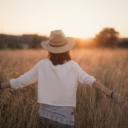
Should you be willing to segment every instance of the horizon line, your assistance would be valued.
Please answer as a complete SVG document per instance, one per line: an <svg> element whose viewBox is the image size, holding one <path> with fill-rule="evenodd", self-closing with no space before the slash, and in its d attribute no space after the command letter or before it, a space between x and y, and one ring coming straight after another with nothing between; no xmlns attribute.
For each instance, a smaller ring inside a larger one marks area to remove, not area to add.
<svg viewBox="0 0 128 128"><path fill-rule="evenodd" d="M35 33L27 33L17 34L9 33L5 33L1 32L0 34L3 35L9 35L16 36L29 35L34 35L43 36L50 37L46 34L42 35L43 34ZM74 38L86 39L95 38L95 36L93 37L88 37L90 36L86 37L77 37L71 36ZM119 36L119 38L128 38L128 35L127 37L125 36ZM68 36L67 35L67 37L68 37Z"/></svg>

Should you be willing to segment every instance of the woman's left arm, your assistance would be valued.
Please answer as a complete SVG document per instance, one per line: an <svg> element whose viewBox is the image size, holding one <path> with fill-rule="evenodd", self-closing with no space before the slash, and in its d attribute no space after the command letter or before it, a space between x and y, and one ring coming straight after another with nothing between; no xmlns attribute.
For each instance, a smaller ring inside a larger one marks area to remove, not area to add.
<svg viewBox="0 0 128 128"><path fill-rule="evenodd" d="M124 110L128 110L128 102L127 104L128 98L125 98L115 93L114 92L112 97L120 107L120 108ZM93 83L93 87L103 93L106 94L106 95L111 97L112 91L99 82L98 81L94 81Z"/></svg>

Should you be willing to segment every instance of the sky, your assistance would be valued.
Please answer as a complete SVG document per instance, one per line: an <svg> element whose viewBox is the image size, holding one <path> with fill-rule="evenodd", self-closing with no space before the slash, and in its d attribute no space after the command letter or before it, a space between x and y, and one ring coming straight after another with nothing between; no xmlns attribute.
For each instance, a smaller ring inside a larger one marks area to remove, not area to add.
<svg viewBox="0 0 128 128"><path fill-rule="evenodd" d="M107 27L112 27L117 31L120 33L120 37L128 37L128 0L0 0L0 33L5 34L17 35L28 34L35 34L49 36L51 31L60 29L64 32L66 36L85 38L95 37L96 34L104 28Z"/></svg>

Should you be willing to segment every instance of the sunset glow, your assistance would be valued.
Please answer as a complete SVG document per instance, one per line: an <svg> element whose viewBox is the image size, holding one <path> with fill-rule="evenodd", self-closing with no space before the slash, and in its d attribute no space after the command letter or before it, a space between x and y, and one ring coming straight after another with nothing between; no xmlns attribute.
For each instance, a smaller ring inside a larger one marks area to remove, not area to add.
<svg viewBox="0 0 128 128"><path fill-rule="evenodd" d="M128 24L128 18L127 14L128 10L128 1L126 0L89 0L91 1L83 0L29 0L24 0L20 1L14 0L0 0L0 33L7 34L13 34L17 35L26 34L33 34L44 35L49 36L51 30L52 31L53 30L62 29L66 35L67 36L80 37L85 38L90 37L94 37L96 33L98 33L102 28L107 27L112 27L119 31L121 37L128 37L128 27L127 22Z"/></svg>

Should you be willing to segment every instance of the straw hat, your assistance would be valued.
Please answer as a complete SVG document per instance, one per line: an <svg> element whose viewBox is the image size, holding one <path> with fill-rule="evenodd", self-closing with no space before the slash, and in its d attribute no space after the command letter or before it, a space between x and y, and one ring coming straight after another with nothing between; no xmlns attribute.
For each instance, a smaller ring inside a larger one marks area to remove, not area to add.
<svg viewBox="0 0 128 128"><path fill-rule="evenodd" d="M68 51L72 49L75 44L75 39L71 37L66 37L62 30L53 30L55 31L51 31L51 33L49 39L50 40L44 41L41 42L41 46L48 51L52 53L63 53Z"/></svg>

